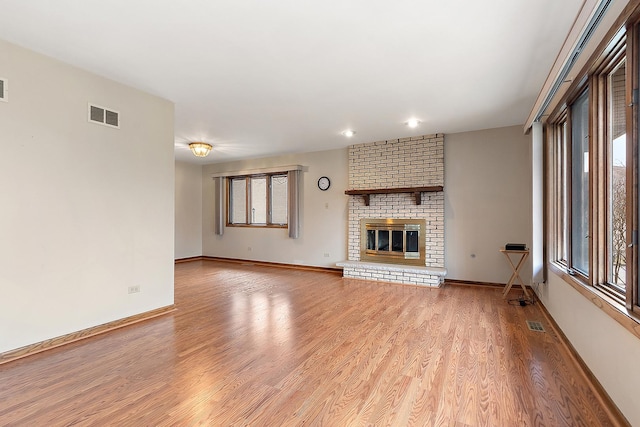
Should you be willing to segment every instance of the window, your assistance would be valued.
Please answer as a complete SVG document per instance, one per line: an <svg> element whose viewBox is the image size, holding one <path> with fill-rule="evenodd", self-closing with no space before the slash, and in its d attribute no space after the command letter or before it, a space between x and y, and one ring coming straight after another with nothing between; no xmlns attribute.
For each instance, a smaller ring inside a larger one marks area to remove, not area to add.
<svg viewBox="0 0 640 427"><path fill-rule="evenodd" d="M625 71L625 63L624 59L615 65L613 70L606 75L608 113L607 142L608 168L607 205L607 281L614 290L624 294L626 286L626 252L627 222L626 215L627 193L626 177L627 173L626 151L627 147L626 136L626 114L625 91L626 86Z"/></svg>
<svg viewBox="0 0 640 427"><path fill-rule="evenodd" d="M555 261L560 264L572 274L580 275L585 281L589 276L589 262L590 240L589 236L590 222L589 173L590 159L589 122L589 91L585 91L558 113L554 123L548 129L553 147L554 166L553 181L553 224L555 251Z"/></svg>
<svg viewBox="0 0 640 427"><path fill-rule="evenodd" d="M588 95L585 91L574 103L571 108L571 204L571 244L570 249L571 268L585 276L589 276L589 161L589 112Z"/></svg>
<svg viewBox="0 0 640 427"><path fill-rule="evenodd" d="M638 136L633 133L637 123L629 123L630 116L637 122L637 106L633 105L636 113L630 114L627 95L640 86L639 70L628 70L632 65L627 60L627 54L635 49L634 57L640 57L639 42L628 46L623 29L615 37L587 75L579 80L583 84L574 88L564 104L551 115L546 128L549 144L551 192L549 200L552 211L550 226L554 264L564 268L579 283L596 291L601 295L639 313L638 297L637 249L628 243L634 241L633 224L637 223L640 196L637 184L638 160L629 161L627 153L637 152ZM636 27L630 27L634 34L640 34ZM634 85L629 79L630 75L636 76Z"/></svg>
<svg viewBox="0 0 640 427"><path fill-rule="evenodd" d="M568 186L570 181L568 177L567 157L569 153L568 144L569 140L567 110L563 109L559 115L551 120L551 124L547 125L547 132L551 150L548 154L549 161L554 165L550 170L549 180L551 184L551 193L553 197L549 199L552 214L549 219L549 227L554 238L552 238L554 259L556 263L561 264L565 269L569 265L568 244L569 233L568 228L570 224L568 217L570 210L568 204L570 197Z"/></svg>
<svg viewBox="0 0 640 427"><path fill-rule="evenodd" d="M230 194L229 201L229 224L247 224L247 200L246 196L247 192L247 180L244 178L232 178L229 182L230 189L229 194Z"/></svg>
<svg viewBox="0 0 640 427"><path fill-rule="evenodd" d="M275 224L287 224L288 220L288 204L287 197L289 189L288 188L288 177L285 175L277 175L271 177L271 221Z"/></svg>
<svg viewBox="0 0 640 427"><path fill-rule="evenodd" d="M568 206L570 194L568 188L569 183L568 170L565 163L569 152L568 147L568 126L565 111L560 119L559 123L555 128L555 136L558 164L558 170L556 178L556 187L558 196L556 200L556 219L555 230L557 237L557 248L558 260L568 266L568 255L569 221L568 216L570 211Z"/></svg>
<svg viewBox="0 0 640 427"><path fill-rule="evenodd" d="M253 226L286 227L288 222L288 181L287 174L277 173L273 174L252 175L232 177L228 179L228 215L227 226Z"/></svg>

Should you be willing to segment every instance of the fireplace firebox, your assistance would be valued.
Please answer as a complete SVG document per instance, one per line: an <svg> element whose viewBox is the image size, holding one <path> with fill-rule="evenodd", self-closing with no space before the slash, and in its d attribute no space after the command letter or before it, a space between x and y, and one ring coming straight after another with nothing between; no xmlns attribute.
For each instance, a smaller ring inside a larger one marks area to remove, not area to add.
<svg viewBox="0 0 640 427"><path fill-rule="evenodd" d="M361 219L361 261L402 264L409 265L425 265L425 235L426 221L419 219Z"/></svg>

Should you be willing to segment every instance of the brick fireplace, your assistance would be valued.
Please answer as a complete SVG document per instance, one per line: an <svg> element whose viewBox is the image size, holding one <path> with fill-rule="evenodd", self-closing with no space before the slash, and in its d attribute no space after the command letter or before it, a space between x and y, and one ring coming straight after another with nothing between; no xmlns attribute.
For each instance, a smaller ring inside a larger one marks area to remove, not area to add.
<svg viewBox="0 0 640 427"><path fill-rule="evenodd" d="M353 145L349 149L349 193L348 260L338 265L343 267L343 277L349 277L427 286L440 286L445 274L444 259L444 134L436 134ZM414 260L404 261L400 259L391 263L385 260L381 262L371 262L372 258L362 259L363 248L368 243L362 242L362 220L398 221L418 220L425 225L420 237L420 246L424 248L424 264L416 265Z"/></svg>

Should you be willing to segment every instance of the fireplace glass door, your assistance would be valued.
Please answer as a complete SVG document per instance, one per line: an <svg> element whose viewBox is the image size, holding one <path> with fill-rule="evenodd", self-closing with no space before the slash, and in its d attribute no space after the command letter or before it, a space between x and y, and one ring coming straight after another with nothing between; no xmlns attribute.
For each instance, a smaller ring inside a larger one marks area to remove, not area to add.
<svg viewBox="0 0 640 427"><path fill-rule="evenodd" d="M425 227L425 220L386 219L380 220L368 219L370 220L362 220L363 233L361 235L362 246L361 259L369 261L398 263L416 265L424 261L424 243L421 248L420 242L425 240L420 237Z"/></svg>

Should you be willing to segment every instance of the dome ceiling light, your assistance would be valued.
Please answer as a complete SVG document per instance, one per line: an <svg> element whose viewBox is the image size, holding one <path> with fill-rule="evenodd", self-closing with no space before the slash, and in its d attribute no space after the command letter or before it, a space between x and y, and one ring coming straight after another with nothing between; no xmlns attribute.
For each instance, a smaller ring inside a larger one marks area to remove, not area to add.
<svg viewBox="0 0 640 427"><path fill-rule="evenodd" d="M204 142L191 142L193 143L189 143L189 147L193 154L198 157L205 157L209 154L212 149L212 145Z"/></svg>

